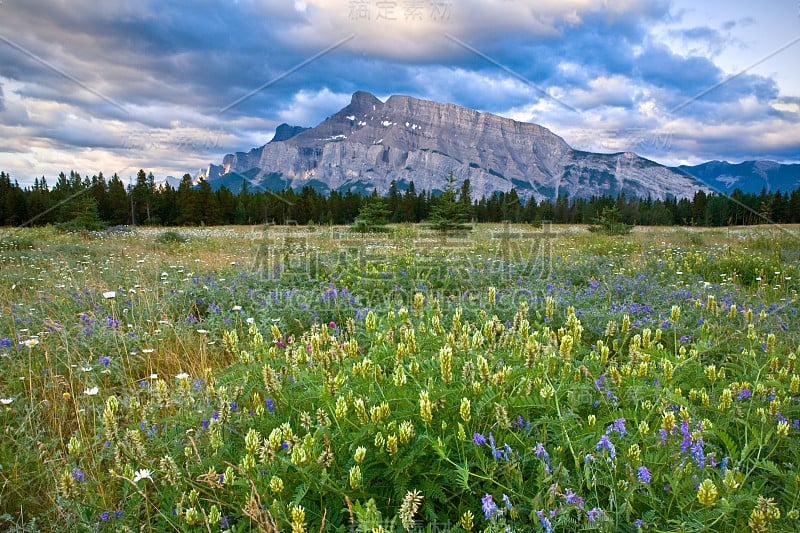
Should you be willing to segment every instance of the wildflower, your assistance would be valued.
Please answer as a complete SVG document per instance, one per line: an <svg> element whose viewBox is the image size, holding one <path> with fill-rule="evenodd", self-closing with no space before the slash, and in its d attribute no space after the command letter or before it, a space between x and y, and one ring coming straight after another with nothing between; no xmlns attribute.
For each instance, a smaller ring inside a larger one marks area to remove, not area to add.
<svg viewBox="0 0 800 533"><path fill-rule="evenodd" d="M545 529L546 533L551 533L554 531L553 526L550 520L544 515L544 510L540 510L536 512L539 519L540 525Z"/></svg>
<svg viewBox="0 0 800 533"><path fill-rule="evenodd" d="M492 518L498 510L497 506L494 502L491 494L486 493L482 500L482 510L484 513L486 521L493 519Z"/></svg>
<svg viewBox="0 0 800 533"><path fill-rule="evenodd" d="M355 465L350 468L349 475L349 479L350 487L355 490L359 488L361 484L362 480L362 475L360 467L361 466Z"/></svg>
<svg viewBox="0 0 800 533"><path fill-rule="evenodd" d="M232 311L237 312L241 311L242 310L242 306L240 305L235 305L232 307Z"/></svg>
<svg viewBox="0 0 800 533"><path fill-rule="evenodd" d="M148 469L141 469L136 471L133 477L133 482L136 483L143 479L148 479L152 482L152 471Z"/></svg>
<svg viewBox="0 0 800 533"><path fill-rule="evenodd" d="M625 418L617 418L612 424L608 426L606 431L606 435L610 435L612 431L617 431L620 435L620 437L624 437L627 433L625 425Z"/></svg>
<svg viewBox="0 0 800 533"><path fill-rule="evenodd" d="M507 510L511 510L513 506L509 497L505 494L502 494L502 499L504 503Z"/></svg>
<svg viewBox="0 0 800 533"><path fill-rule="evenodd" d="M650 472L648 468L644 466L640 466L637 470L637 478L641 483L648 484L651 482L652 477Z"/></svg>
<svg viewBox="0 0 800 533"><path fill-rule="evenodd" d="M39 344L39 340L37 338L33 337L22 342L23 345L29 348L31 348Z"/></svg>
<svg viewBox="0 0 800 533"><path fill-rule="evenodd" d="M467 510L462 515L459 523L461 527L467 531L471 531L474 526L474 516L471 511Z"/></svg>
<svg viewBox="0 0 800 533"><path fill-rule="evenodd" d="M104 291L102 294L103 298L106 299L112 299L116 297L116 291Z"/></svg>
<svg viewBox="0 0 800 533"><path fill-rule="evenodd" d="M271 491L277 494L282 492L284 488L284 483L282 479L278 476L274 475L270 480L269 486Z"/></svg>
<svg viewBox="0 0 800 533"><path fill-rule="evenodd" d="M413 517L417 512L422 502L423 496L416 489L412 491L407 491L400 508L399 513L402 525L406 530L410 530L414 525Z"/></svg>
<svg viewBox="0 0 800 533"><path fill-rule="evenodd" d="M10 405L15 400L12 398L0 398L0 405Z"/></svg>
<svg viewBox="0 0 800 533"><path fill-rule="evenodd" d="M575 505L582 510L584 503L584 498L583 498L575 493L570 488L566 488L564 496L566 504Z"/></svg>
<svg viewBox="0 0 800 533"><path fill-rule="evenodd" d="M305 515L304 508L298 505L292 507L290 512L291 520L292 533L303 533L306 531L305 522Z"/></svg>
<svg viewBox="0 0 800 533"><path fill-rule="evenodd" d="M589 522L593 523L599 520L604 516L604 512L601 508L595 507L587 512L587 517Z"/></svg>
<svg viewBox="0 0 800 533"><path fill-rule="evenodd" d="M535 456L544 459L545 461L549 461L550 457L548 453L541 442L537 442L535 448Z"/></svg>
<svg viewBox="0 0 800 533"><path fill-rule="evenodd" d="M737 400L741 400L749 398L752 394L750 390L748 389L743 389L741 390L740 390L737 396Z"/></svg>
<svg viewBox="0 0 800 533"><path fill-rule="evenodd" d="M71 474L73 478L75 481L80 482L84 481L85 477L85 476L80 467L76 467L72 469Z"/></svg>
<svg viewBox="0 0 800 533"><path fill-rule="evenodd" d="M354 459L356 463L361 464L365 458L366 452L367 451L365 447L361 446L358 446L360 447L357 447L354 453Z"/></svg>
<svg viewBox="0 0 800 533"><path fill-rule="evenodd" d="M97 394L99 391L99 387L95 386L84 391L84 394L88 396L93 396Z"/></svg>
<svg viewBox="0 0 800 533"><path fill-rule="evenodd" d="M697 498L700 503L705 506L712 506L715 504L718 492L713 480L707 478L699 485L697 493Z"/></svg>
<svg viewBox="0 0 800 533"><path fill-rule="evenodd" d="M495 441L495 440L492 433L490 431L488 440L491 451L495 459L499 459L501 456L502 452L496 448Z"/></svg>
<svg viewBox="0 0 800 533"><path fill-rule="evenodd" d="M98 359L99 363L105 366L109 365L110 363L110 358L102 355L98 357Z"/></svg>
<svg viewBox="0 0 800 533"><path fill-rule="evenodd" d="M616 456L615 446L614 445L609 438L608 435L603 435L600 439L596 445L596 451L600 451L602 449L606 449L608 452L611 459L615 458Z"/></svg>
<svg viewBox="0 0 800 533"><path fill-rule="evenodd" d="M642 529L644 523L642 519L638 519L634 521L634 527L638 530Z"/></svg>
<svg viewBox="0 0 800 533"><path fill-rule="evenodd" d="M423 421L427 422L431 422L432 418L432 414L433 404L429 398L428 392L423 390L419 394L420 417Z"/></svg>
<svg viewBox="0 0 800 533"><path fill-rule="evenodd" d="M460 406L460 416L464 422L469 422L471 417L471 401L467 398L462 398Z"/></svg>
<svg viewBox="0 0 800 533"><path fill-rule="evenodd" d="M189 378L190 377L188 373L184 372L182 372L176 375L176 377L177 380L185 380Z"/></svg>

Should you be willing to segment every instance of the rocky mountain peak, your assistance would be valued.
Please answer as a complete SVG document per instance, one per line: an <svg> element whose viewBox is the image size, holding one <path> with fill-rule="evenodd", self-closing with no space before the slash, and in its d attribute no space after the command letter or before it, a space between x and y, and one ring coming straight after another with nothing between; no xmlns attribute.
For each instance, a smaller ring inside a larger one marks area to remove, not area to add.
<svg viewBox="0 0 800 533"><path fill-rule="evenodd" d="M457 105L423 100L411 96L393 95L384 102L368 92L356 91L348 105L313 128L301 129L282 124L271 142L249 152L226 156L222 166L210 165L206 178L213 184L215 179L222 182L229 173L249 177L252 190L271 186L299 188L309 185L324 193L331 190L386 193L393 181L402 189L413 181L417 190L443 191L445 178L452 172L458 183L469 179L475 198L515 188L521 198L554 199L561 194L572 198L624 193L630 196L661 198L668 196L689 197L704 186L695 178L632 154L594 154L573 150L562 138L540 125L521 122Z"/></svg>
<svg viewBox="0 0 800 533"><path fill-rule="evenodd" d="M285 141L291 138L308 129L307 127L297 126L292 126L286 123L281 123L276 129L275 134L270 142L271 143Z"/></svg>
<svg viewBox="0 0 800 533"><path fill-rule="evenodd" d="M370 112L378 110L378 108L382 108L384 104L376 97L370 93L365 91L357 91L352 95L350 104L342 111L359 112Z"/></svg>

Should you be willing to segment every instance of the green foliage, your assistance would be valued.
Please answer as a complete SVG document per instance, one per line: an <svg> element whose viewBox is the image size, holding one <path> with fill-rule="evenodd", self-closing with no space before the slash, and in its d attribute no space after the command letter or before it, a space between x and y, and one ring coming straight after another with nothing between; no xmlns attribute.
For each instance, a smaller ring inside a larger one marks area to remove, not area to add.
<svg viewBox="0 0 800 533"><path fill-rule="evenodd" d="M366 232L385 231L385 226L387 225L389 216L388 201L384 198L373 196L363 202L358 215L352 226L353 230L359 232Z"/></svg>
<svg viewBox="0 0 800 533"><path fill-rule="evenodd" d="M469 205L457 199L457 191L455 179L451 170L447 180L447 185L445 190L436 200L432 207L428 221L429 226L433 229L441 233L462 232L469 231L470 227L467 223L469 220Z"/></svg>
<svg viewBox="0 0 800 533"><path fill-rule="evenodd" d="M635 531L640 519L643 531L746 530L759 521L775 531L796 531L800 512L798 431L793 422L800 419L796 307L800 269L771 251L752 248L763 232L737 234L742 249L712 243L726 236L705 231L702 249L686 248L686 237L668 230L622 239L571 231L541 239L542 249L495 242L492 230L479 226L457 249L437 250L429 233L407 226L400 236L359 236L369 255L335 242L331 229L272 229L263 237L264 263L257 273L243 266L253 247L252 234L231 229L185 228L178 235L192 237L179 247L151 245L167 233L150 228L88 239L43 228L13 233L33 243L34 249L2 251L0 299L12 303L0 318L0 493L0 528L12 530L288 530L375 531L472 524L472 531L557 530Z"/></svg>
<svg viewBox="0 0 800 533"><path fill-rule="evenodd" d="M588 227L589 231L609 235L628 235L632 230L633 226L620 221L620 212L617 206L613 206L604 208L601 216L596 219L594 224Z"/></svg>
<svg viewBox="0 0 800 533"><path fill-rule="evenodd" d="M167 230L159 234L155 239L157 243L162 244L182 244L188 242L188 237L184 235L177 231L171 230Z"/></svg>

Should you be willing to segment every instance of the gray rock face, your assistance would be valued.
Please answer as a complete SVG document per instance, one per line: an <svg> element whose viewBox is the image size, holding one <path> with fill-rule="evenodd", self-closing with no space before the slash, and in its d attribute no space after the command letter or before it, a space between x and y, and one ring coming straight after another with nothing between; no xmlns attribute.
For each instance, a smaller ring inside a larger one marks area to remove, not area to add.
<svg viewBox="0 0 800 533"><path fill-rule="evenodd" d="M349 105L312 129L281 127L270 143L246 152L226 155L221 166L211 165L202 176L214 186L230 173L240 174L250 181L252 191L267 187L267 177L274 183L277 175L294 189L309 185L319 190L331 190L387 193L393 180L402 189L413 180L416 190L442 191L447 175L452 171L458 183L469 178L474 198L515 188L521 198L554 199L559 195L573 198L624 192L628 196L663 198L667 196L692 197L698 189L709 189L695 178L630 153L598 154L573 150L564 140L542 126L517 121L451 104L436 103L405 96L392 96L384 103L371 94L359 91L354 94Z"/></svg>

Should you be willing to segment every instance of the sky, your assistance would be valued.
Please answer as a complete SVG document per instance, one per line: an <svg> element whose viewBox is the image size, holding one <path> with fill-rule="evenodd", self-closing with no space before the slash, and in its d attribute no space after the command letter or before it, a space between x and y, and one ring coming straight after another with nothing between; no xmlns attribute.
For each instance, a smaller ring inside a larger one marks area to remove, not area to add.
<svg viewBox="0 0 800 533"><path fill-rule="evenodd" d="M192 175L228 154L268 143L280 123L312 127L348 104L353 91L366 90L383 100L394 93L452 103L547 127L577 149L609 153L630 151L665 164L695 164L710 160L742 161L756 158L800 163L800 0L709 0L232 0L228 1L92 0L0 0L0 167L25 186L44 175L52 186L59 172L117 174L126 181L142 168L158 177Z"/></svg>

